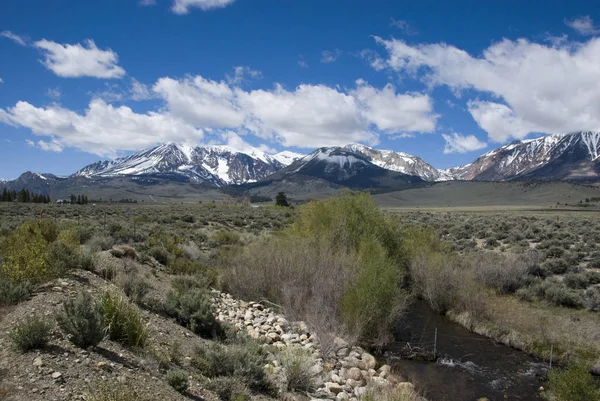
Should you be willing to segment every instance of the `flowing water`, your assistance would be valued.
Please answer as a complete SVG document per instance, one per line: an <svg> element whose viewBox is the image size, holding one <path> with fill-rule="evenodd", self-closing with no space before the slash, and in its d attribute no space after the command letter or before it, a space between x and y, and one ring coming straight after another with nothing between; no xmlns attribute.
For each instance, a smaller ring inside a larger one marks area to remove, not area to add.
<svg viewBox="0 0 600 401"><path fill-rule="evenodd" d="M425 302L418 301L413 306L396 337L396 343L389 347L384 354L388 362L396 371L405 376L431 401L475 401L484 396L491 401L510 400L539 400L539 387L545 385L541 378L548 372L546 363L517 350L497 343L492 340L473 333L437 314L431 310ZM435 345L437 349L437 362L404 359L399 356L406 353L408 343L415 351L424 350L432 353ZM435 344L435 331L437 327L437 344Z"/></svg>

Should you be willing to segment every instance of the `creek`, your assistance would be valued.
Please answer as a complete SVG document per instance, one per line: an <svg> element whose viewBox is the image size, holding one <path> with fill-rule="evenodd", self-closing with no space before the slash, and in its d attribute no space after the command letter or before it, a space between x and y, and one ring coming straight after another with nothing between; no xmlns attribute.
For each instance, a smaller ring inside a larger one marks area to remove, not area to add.
<svg viewBox="0 0 600 401"><path fill-rule="evenodd" d="M385 349L384 356L395 371L406 377L430 401L474 401L484 397L491 401L518 400L539 400L539 386L545 386L543 379L547 372L547 363L518 350L514 349L472 332L436 313L423 301L416 301L397 331L395 343ZM432 354L435 346L437 361L432 361L402 358L409 352ZM437 328L437 343L434 339Z"/></svg>

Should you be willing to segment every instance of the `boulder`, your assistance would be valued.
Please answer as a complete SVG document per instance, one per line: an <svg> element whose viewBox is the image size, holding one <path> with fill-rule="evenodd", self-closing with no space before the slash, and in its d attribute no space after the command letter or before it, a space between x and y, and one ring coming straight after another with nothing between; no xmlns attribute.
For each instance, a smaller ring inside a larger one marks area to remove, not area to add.
<svg viewBox="0 0 600 401"><path fill-rule="evenodd" d="M600 362L597 362L593 367L591 371L592 375L596 376L600 376Z"/></svg>
<svg viewBox="0 0 600 401"><path fill-rule="evenodd" d="M347 369L345 379L350 379L358 381L362 380L363 376L362 375L361 370L355 367L350 367L352 368Z"/></svg>
<svg viewBox="0 0 600 401"><path fill-rule="evenodd" d="M375 357L370 354L365 352L362 356L362 360L365 364L367 369L375 369L375 368L377 364Z"/></svg>

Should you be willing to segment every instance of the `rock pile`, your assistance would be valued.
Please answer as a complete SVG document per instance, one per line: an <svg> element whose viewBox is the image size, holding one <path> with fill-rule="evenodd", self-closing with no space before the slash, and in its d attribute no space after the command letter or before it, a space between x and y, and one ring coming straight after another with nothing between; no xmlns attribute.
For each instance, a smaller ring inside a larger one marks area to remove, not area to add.
<svg viewBox="0 0 600 401"><path fill-rule="evenodd" d="M315 366L311 369L317 378L318 388L315 394L311 394L314 398L357 401L370 387L395 385L412 388L412 384L408 382L399 383L390 377L391 371L390 366L384 365L377 368L377 361L373 356L359 347L350 345L342 339L336 337L335 342L337 351L334 356L325 361L321 357L318 338L312 333L304 322L289 322L283 315L277 314L274 310L259 303L241 301L235 299L229 294L213 291L213 301L216 307L217 316L219 320L233 325L237 331L245 331L251 337L281 350L291 347L301 347L312 353L315 361ZM265 368L275 374L281 372L281 364L276 354L271 354L272 360Z"/></svg>

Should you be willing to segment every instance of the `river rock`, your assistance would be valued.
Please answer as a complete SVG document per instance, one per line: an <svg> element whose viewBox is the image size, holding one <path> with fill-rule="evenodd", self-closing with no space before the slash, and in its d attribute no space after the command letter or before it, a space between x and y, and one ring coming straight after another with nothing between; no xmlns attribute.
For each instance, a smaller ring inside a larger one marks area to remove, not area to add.
<svg viewBox="0 0 600 401"><path fill-rule="evenodd" d="M600 362L593 366L593 367L591 371L592 375L599 376L600 376Z"/></svg>
<svg viewBox="0 0 600 401"><path fill-rule="evenodd" d="M343 390L343 389L338 383L328 382L326 383L325 384L325 388L330 392L334 394L338 394L344 391Z"/></svg>
<svg viewBox="0 0 600 401"><path fill-rule="evenodd" d="M361 370L356 367L352 367L346 371L345 379L350 379L358 381L362 380L362 375Z"/></svg>
<svg viewBox="0 0 600 401"><path fill-rule="evenodd" d="M345 400L350 400L350 396L346 393L345 392L341 392L337 394L336 399L337 401L342 400L347 401Z"/></svg>
<svg viewBox="0 0 600 401"><path fill-rule="evenodd" d="M375 357L370 354L365 352L362 356L362 360L365 364L366 365L366 369L375 369L376 365L377 365Z"/></svg>

